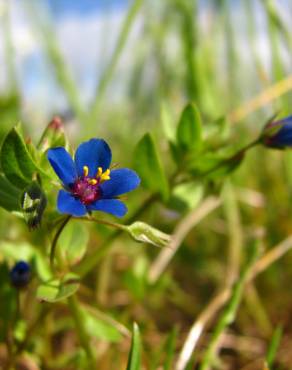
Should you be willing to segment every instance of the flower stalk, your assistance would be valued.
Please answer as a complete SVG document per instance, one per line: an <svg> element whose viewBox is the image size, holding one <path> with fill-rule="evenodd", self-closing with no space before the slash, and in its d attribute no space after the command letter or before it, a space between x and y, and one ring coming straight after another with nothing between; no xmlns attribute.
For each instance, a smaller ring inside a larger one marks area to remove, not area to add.
<svg viewBox="0 0 292 370"><path fill-rule="evenodd" d="M88 370L94 370L95 368L95 357L92 348L91 349L90 339L84 325L84 320L81 309L80 308L76 296L72 296L68 298L68 304L73 318L75 323L76 328L79 338L81 344L87 356L88 360Z"/></svg>
<svg viewBox="0 0 292 370"><path fill-rule="evenodd" d="M63 230L71 218L73 216L69 215L66 217L65 217L63 221L60 225L54 237L51 245L50 254L50 265L52 269L54 264L54 260L56 249L57 243L60 236Z"/></svg>

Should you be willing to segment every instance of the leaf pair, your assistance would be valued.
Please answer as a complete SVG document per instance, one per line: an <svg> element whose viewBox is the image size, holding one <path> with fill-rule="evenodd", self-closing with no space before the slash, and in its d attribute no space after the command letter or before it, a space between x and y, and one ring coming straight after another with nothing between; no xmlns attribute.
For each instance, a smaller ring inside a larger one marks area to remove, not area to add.
<svg viewBox="0 0 292 370"><path fill-rule="evenodd" d="M155 142L151 134L147 133L142 138L137 145L134 155L134 165L142 180L143 185L154 193L158 193L165 202L169 196L169 184L158 153ZM185 157L192 153L199 151L202 146L202 134L200 114L196 108L191 104L188 104L182 113L177 129L176 136L176 143L171 143L176 162L181 165Z"/></svg>
<svg viewBox="0 0 292 370"><path fill-rule="evenodd" d="M1 173L0 174L0 206L8 211L22 211L25 220L30 228L34 227L39 225L47 203L46 196L40 185L40 178L46 179L50 178L46 171L47 161L44 154L49 147L59 145L65 145L65 140L64 131L60 119L54 118L47 127L44 132L37 148L29 141L25 141L22 134L20 125L15 126L7 135L4 140L1 147L0 156Z"/></svg>

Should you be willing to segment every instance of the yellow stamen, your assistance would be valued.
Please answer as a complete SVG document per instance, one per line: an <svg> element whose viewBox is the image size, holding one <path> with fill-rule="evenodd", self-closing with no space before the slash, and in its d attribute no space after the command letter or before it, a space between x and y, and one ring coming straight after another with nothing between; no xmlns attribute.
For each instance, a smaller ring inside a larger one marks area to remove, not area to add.
<svg viewBox="0 0 292 370"><path fill-rule="evenodd" d="M96 185L97 184L97 180L95 179L92 179L88 180L88 183L91 185Z"/></svg>
<svg viewBox="0 0 292 370"><path fill-rule="evenodd" d="M101 176L101 181L105 181L110 179L110 175L109 177L110 173L110 169L107 169Z"/></svg>
<svg viewBox="0 0 292 370"><path fill-rule="evenodd" d="M98 167L98 171L96 177L100 177L102 174L102 167Z"/></svg>
<svg viewBox="0 0 292 370"><path fill-rule="evenodd" d="M87 177L89 172L89 170L88 166L83 166L83 173L84 177Z"/></svg>
<svg viewBox="0 0 292 370"><path fill-rule="evenodd" d="M99 166L98 171L96 177L98 178L100 182L103 182L110 179L110 169L108 169L104 172L102 172L102 168L100 167Z"/></svg>

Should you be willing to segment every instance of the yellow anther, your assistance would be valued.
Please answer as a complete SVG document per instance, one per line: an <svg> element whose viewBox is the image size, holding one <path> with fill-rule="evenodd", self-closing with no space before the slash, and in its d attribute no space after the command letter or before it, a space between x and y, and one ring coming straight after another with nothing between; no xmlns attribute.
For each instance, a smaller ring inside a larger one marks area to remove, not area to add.
<svg viewBox="0 0 292 370"><path fill-rule="evenodd" d="M102 174L102 167L98 167L98 171L96 177L100 177Z"/></svg>
<svg viewBox="0 0 292 370"><path fill-rule="evenodd" d="M83 166L83 173L84 177L87 177L89 172L89 170L88 166Z"/></svg>
<svg viewBox="0 0 292 370"><path fill-rule="evenodd" d="M108 169L104 172L102 172L102 168L100 167L99 166L98 171L96 177L98 178L100 182L103 182L110 179L110 169Z"/></svg>
<svg viewBox="0 0 292 370"><path fill-rule="evenodd" d="M110 169L107 169L101 176L101 181L105 181L110 179Z"/></svg>
<svg viewBox="0 0 292 370"><path fill-rule="evenodd" d="M95 179L92 179L88 180L88 183L91 185L96 185L97 184L97 180Z"/></svg>

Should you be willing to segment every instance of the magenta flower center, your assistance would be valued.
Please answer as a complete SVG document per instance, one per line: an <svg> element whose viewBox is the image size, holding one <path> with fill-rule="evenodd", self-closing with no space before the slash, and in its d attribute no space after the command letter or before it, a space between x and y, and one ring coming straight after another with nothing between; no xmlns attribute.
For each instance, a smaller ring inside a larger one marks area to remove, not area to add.
<svg viewBox="0 0 292 370"><path fill-rule="evenodd" d="M92 203L101 198L101 190L99 186L99 181L98 181L94 184L92 183L92 179L88 177L83 177L78 179L77 179L73 186L71 190L74 196L75 197L79 199L84 205L88 205Z"/></svg>

